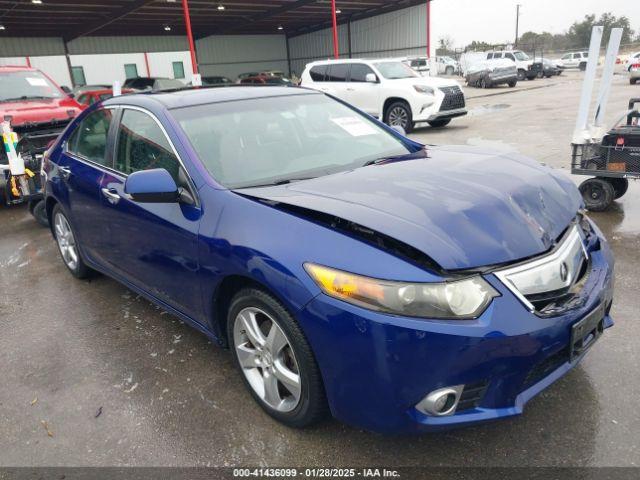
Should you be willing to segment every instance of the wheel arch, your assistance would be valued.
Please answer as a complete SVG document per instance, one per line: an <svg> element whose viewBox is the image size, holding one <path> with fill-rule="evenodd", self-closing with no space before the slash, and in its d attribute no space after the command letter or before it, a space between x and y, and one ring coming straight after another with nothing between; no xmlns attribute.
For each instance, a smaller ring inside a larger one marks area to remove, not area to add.
<svg viewBox="0 0 640 480"><path fill-rule="evenodd" d="M406 104L413 115L410 102L406 99L402 97L394 96L393 96L386 98L383 104L382 115L383 122L386 117L388 109L392 104L398 102L402 102Z"/></svg>
<svg viewBox="0 0 640 480"><path fill-rule="evenodd" d="M221 346L228 348L229 344L228 339L228 334L226 326L227 318L227 314L233 298L238 292L246 288L255 288L261 290L277 299L282 305L295 318L289 304L276 292L266 284L254 278L244 275L230 274L221 280L213 292L211 308L211 327Z"/></svg>

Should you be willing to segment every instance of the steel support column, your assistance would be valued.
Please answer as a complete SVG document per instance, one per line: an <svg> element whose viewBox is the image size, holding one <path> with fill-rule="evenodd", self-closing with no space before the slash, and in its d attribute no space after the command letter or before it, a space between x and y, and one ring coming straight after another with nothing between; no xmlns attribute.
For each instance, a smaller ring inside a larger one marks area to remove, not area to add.
<svg viewBox="0 0 640 480"><path fill-rule="evenodd" d="M191 22L189 9L188 0L182 0L182 4L183 8L185 23L189 45L192 65L193 70L193 74L198 74L198 69L196 53L192 30L191 26Z"/></svg>
<svg viewBox="0 0 640 480"><path fill-rule="evenodd" d="M332 16L333 38L333 42L334 58L337 59L339 58L339 47L338 34L337 21L336 4L336 0L331 0Z"/></svg>

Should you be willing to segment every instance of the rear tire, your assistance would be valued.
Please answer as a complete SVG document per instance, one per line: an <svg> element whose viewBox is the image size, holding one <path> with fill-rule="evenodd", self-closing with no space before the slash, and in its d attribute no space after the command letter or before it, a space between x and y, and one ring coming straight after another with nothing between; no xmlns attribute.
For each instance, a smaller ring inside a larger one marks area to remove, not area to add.
<svg viewBox="0 0 640 480"><path fill-rule="evenodd" d="M635 85L638 79L634 78L630 78L630 83L631 85Z"/></svg>
<svg viewBox="0 0 640 480"><path fill-rule="evenodd" d="M525 70L521 69L518 69L517 73L518 81L524 81L526 78L526 74Z"/></svg>
<svg viewBox="0 0 640 480"><path fill-rule="evenodd" d="M227 329L230 347L237 368L245 385L259 405L273 418L290 427L302 428L318 422L327 416L328 410L325 392L320 372L311 348L297 323L280 302L264 291L254 288L246 288L237 293L232 299L227 318Z"/></svg>
<svg viewBox="0 0 640 480"><path fill-rule="evenodd" d="M451 121L451 119L441 119L443 120L438 120L430 121L426 122L433 128L441 128L447 126Z"/></svg>
<svg viewBox="0 0 640 480"><path fill-rule="evenodd" d="M480 88L484 89L489 88L489 84L487 81L486 77L483 77L480 81Z"/></svg>
<svg viewBox="0 0 640 480"><path fill-rule="evenodd" d="M384 116L384 123L390 126L400 126L404 129L406 133L410 133L414 126L412 118L412 114L410 106L405 101L398 101L391 104L387 109Z"/></svg>
<svg viewBox="0 0 640 480"><path fill-rule="evenodd" d="M454 73L454 68L449 66L450 67L446 67L445 72L446 75L453 75Z"/></svg>
<svg viewBox="0 0 640 480"><path fill-rule="evenodd" d="M615 178L607 177L605 180L611 184L614 190L614 199L620 198L626 193L628 189L629 183L628 179L624 178Z"/></svg>
<svg viewBox="0 0 640 480"><path fill-rule="evenodd" d="M582 71L586 71L587 63L585 62L583 62L579 64L579 70Z"/></svg>
<svg viewBox="0 0 640 480"><path fill-rule="evenodd" d="M579 188L584 200L586 208L591 211L598 212L606 210L612 203L615 197L615 192L613 186L607 181L605 179L596 177L587 180L582 183Z"/></svg>
<svg viewBox="0 0 640 480"><path fill-rule="evenodd" d="M78 244L77 238L66 215L59 205L55 204L52 214L53 227L52 231L60 252L63 262L73 276L79 279L89 278L92 270L87 266L82 258Z"/></svg>

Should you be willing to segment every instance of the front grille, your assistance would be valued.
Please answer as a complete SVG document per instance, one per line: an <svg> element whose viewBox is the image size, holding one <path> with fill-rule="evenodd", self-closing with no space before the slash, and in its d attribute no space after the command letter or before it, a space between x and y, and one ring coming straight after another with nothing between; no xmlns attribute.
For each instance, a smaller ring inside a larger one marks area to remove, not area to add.
<svg viewBox="0 0 640 480"><path fill-rule="evenodd" d="M487 381L479 382L465 385L460 397L456 412L477 408L485 395L488 385Z"/></svg>
<svg viewBox="0 0 640 480"><path fill-rule="evenodd" d="M465 98L463 93L461 89L457 86L452 86L450 87L440 87L440 89L445 95L440 108L440 111L445 111L459 109L465 107Z"/></svg>
<svg viewBox="0 0 640 480"><path fill-rule="evenodd" d="M534 366L530 371L524 381L524 387L526 388L538 382L543 379L569 360L570 354L569 347L567 347L546 358Z"/></svg>

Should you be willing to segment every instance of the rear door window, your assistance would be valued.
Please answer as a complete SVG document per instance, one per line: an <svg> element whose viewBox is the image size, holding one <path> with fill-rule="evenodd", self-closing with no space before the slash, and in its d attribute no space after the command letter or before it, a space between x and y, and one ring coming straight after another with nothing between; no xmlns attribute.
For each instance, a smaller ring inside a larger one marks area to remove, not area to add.
<svg viewBox="0 0 640 480"><path fill-rule="evenodd" d="M331 82L346 82L349 72L350 68L350 64L334 64L329 66L327 74L326 81Z"/></svg>
<svg viewBox="0 0 640 480"><path fill-rule="evenodd" d="M104 109L93 112L82 121L70 138L67 149L69 153L91 161L101 165L107 165L107 160L106 156L107 148L108 134L112 119L112 114L111 110Z"/></svg>

